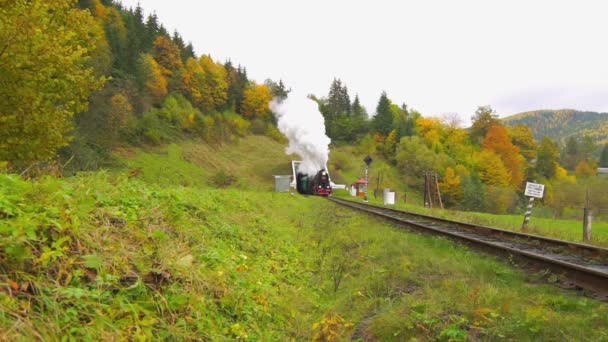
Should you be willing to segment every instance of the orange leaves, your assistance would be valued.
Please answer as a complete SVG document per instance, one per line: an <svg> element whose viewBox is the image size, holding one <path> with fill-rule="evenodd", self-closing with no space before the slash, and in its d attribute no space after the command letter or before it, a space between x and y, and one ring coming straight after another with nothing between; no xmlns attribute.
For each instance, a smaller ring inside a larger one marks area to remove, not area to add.
<svg viewBox="0 0 608 342"><path fill-rule="evenodd" d="M515 187L520 187L524 179L524 159L520 154L519 148L512 143L507 131L505 127L501 125L492 125L489 129L486 135L482 140L482 148L493 152L499 156L504 166L510 175L508 183Z"/></svg>
<svg viewBox="0 0 608 342"><path fill-rule="evenodd" d="M154 57L158 64L163 68L163 72L166 77L170 77L175 71L182 68L183 64L181 58L181 54L179 49L170 39L163 35L159 35L154 42Z"/></svg>

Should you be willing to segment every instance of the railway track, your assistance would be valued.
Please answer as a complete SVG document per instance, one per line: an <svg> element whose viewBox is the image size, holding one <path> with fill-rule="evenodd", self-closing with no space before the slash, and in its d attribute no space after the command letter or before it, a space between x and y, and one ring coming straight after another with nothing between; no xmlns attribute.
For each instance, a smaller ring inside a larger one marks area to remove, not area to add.
<svg viewBox="0 0 608 342"><path fill-rule="evenodd" d="M331 201L412 227L418 230L442 235L465 242L492 252L514 256L526 259L532 269L550 270L553 275L557 275L561 286L566 288L585 289L591 296L608 301L608 249L584 244L571 242L472 224L460 222L373 205L341 199L333 197L328 197Z"/></svg>

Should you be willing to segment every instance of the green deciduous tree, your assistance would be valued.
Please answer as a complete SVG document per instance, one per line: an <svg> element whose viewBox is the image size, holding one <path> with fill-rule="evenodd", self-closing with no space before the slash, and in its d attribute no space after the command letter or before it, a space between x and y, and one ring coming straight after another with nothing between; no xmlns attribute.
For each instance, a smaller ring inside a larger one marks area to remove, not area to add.
<svg viewBox="0 0 608 342"><path fill-rule="evenodd" d="M508 127L508 132L512 142L515 146L519 147L521 155L529 162L537 157L537 151L538 145L534 137L532 132L528 126L521 124L517 125Z"/></svg>
<svg viewBox="0 0 608 342"><path fill-rule="evenodd" d="M544 136L539 147L537 160L536 167L538 174L548 179L553 178L556 174L557 169L559 165L558 161L560 154L557 144L550 137Z"/></svg>
<svg viewBox="0 0 608 342"><path fill-rule="evenodd" d="M599 167L605 168L608 167L608 144L605 144L602 150L599 161Z"/></svg>
<svg viewBox="0 0 608 342"><path fill-rule="evenodd" d="M479 106L475 113L471 118L473 124L472 125L470 132L471 141L475 144L479 144L481 138L485 136L492 125L500 124L497 113L489 106Z"/></svg>
<svg viewBox="0 0 608 342"><path fill-rule="evenodd" d="M1 2L0 12L0 160L9 161L14 168L34 161L51 159L58 148L67 144L66 134L72 126L70 118L76 113L86 110L88 96L103 84L103 79L95 74L94 70L88 63L99 41L103 39L103 31L88 12L75 8L75 1L63 0L13 0Z"/></svg>

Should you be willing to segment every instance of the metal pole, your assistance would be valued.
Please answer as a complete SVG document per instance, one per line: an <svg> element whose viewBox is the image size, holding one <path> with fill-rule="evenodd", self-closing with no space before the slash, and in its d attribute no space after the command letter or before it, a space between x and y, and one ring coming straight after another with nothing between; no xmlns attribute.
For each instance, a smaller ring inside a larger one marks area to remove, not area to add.
<svg viewBox="0 0 608 342"><path fill-rule="evenodd" d="M528 227L529 221L533 207L534 197L529 197L529 203L527 207L527 210L525 214L524 221L522 225L522 232L527 233L528 231Z"/></svg>
<svg viewBox="0 0 608 342"><path fill-rule="evenodd" d="M365 176L366 182L365 189L364 202L368 202L368 195L369 183L368 170L369 166L367 165L366 164L365 172Z"/></svg>

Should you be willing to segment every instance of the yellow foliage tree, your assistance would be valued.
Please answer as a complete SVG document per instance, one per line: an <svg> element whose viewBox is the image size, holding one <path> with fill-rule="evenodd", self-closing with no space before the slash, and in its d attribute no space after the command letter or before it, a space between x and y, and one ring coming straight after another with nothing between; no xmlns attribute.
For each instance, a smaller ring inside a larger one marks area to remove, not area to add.
<svg viewBox="0 0 608 342"><path fill-rule="evenodd" d="M492 151L500 157L504 166L506 167L510 175L509 183L514 187L521 187L525 176L524 158L520 154L519 148L512 143L506 128L501 125L492 125L481 142L482 148Z"/></svg>
<svg viewBox="0 0 608 342"><path fill-rule="evenodd" d="M556 168L554 177L553 178L557 181L566 181L572 184L576 184L576 176L574 175L568 175L568 171L564 168L558 165Z"/></svg>
<svg viewBox="0 0 608 342"><path fill-rule="evenodd" d="M511 176L509 172L503 163L500 157L491 150L482 150L478 155L478 162L477 166L480 178L486 185L506 186L510 184Z"/></svg>
<svg viewBox="0 0 608 342"><path fill-rule="evenodd" d="M153 46L153 55L156 61L162 68L163 73L168 79L172 76L174 72L182 68L183 64L180 51L178 46L173 43L169 38L163 35L159 35L155 40Z"/></svg>
<svg viewBox="0 0 608 342"><path fill-rule="evenodd" d="M198 60L190 57L186 62L182 76L181 89L191 102L205 113L209 113L224 105L228 97L228 91L227 72L223 66L214 62L209 56L204 55Z"/></svg>
<svg viewBox="0 0 608 342"><path fill-rule="evenodd" d="M201 95L199 106L202 111L208 113L224 105L228 97L228 90L227 73L223 65L215 63L210 56L204 55L200 57L199 63L204 71L204 80L202 84Z"/></svg>
<svg viewBox="0 0 608 342"><path fill-rule="evenodd" d="M451 205L456 204L461 199L463 194L463 190L461 186L461 177L457 173L452 167L448 167L443 178L441 183L439 185L446 204Z"/></svg>
<svg viewBox="0 0 608 342"><path fill-rule="evenodd" d="M164 76L162 68L150 54L142 54L139 60L139 64L141 76L143 79L144 86L147 93L151 95L154 103L160 103L168 93L168 82L166 77Z"/></svg>
<svg viewBox="0 0 608 342"><path fill-rule="evenodd" d="M205 80L205 72L202 67L195 58L188 58L184 67L184 70L182 74L182 86L181 90L191 102L191 103L198 107L202 101L202 92Z"/></svg>
<svg viewBox="0 0 608 342"><path fill-rule="evenodd" d="M127 96L123 93L119 93L112 96L111 101L111 107L109 121L108 119L110 128L115 135L118 135L119 131L126 129L134 120L133 115L133 108Z"/></svg>
<svg viewBox="0 0 608 342"><path fill-rule="evenodd" d="M424 140L428 147L433 148L437 147L442 148L441 139L443 135L444 130L444 126L439 118L427 118L421 117L416 120L416 126L418 130L419 134Z"/></svg>
<svg viewBox="0 0 608 342"><path fill-rule="evenodd" d="M272 99L272 94L269 88L265 85L252 84L251 86L246 89L243 94L244 99L241 108L241 112L245 117L252 118L268 119L269 114L269 104Z"/></svg>
<svg viewBox="0 0 608 342"><path fill-rule="evenodd" d="M595 176L596 174L596 169L592 169L588 162L585 160L581 160L575 169L575 173L576 177L581 178L587 178L591 176Z"/></svg>
<svg viewBox="0 0 608 342"><path fill-rule="evenodd" d="M69 142L66 134L72 127L71 117L75 114L87 110L89 94L101 87L104 81L89 64L91 57L95 55L97 45L104 39L103 30L88 12L75 8L73 0L12 0L1 2L0 11L0 160L8 161L11 168L17 168L35 161L48 160L54 157L57 149Z"/></svg>

